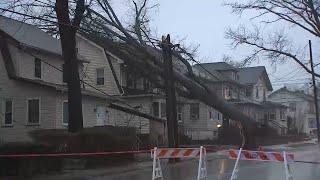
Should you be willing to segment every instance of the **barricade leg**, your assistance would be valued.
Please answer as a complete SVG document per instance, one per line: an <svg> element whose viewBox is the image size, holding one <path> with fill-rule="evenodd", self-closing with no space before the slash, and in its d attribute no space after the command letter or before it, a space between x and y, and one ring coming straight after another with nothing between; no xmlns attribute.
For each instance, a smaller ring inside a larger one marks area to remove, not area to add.
<svg viewBox="0 0 320 180"><path fill-rule="evenodd" d="M163 178L161 166L159 158L157 156L157 149L155 146L153 153L153 165L152 180L154 180L160 178L162 180L163 180Z"/></svg>
<svg viewBox="0 0 320 180"><path fill-rule="evenodd" d="M204 179L208 178L207 177L207 173L206 158L206 152L205 147L204 149L202 145L200 148L200 151L199 164L198 171L197 180Z"/></svg>
<svg viewBox="0 0 320 180"><path fill-rule="evenodd" d="M230 180L234 180L237 178L238 170L239 172L238 165L240 158L242 149L241 147L238 153L237 159L232 173Z"/></svg>
<svg viewBox="0 0 320 180"><path fill-rule="evenodd" d="M288 163L286 153L287 152L283 151L284 165L286 176L286 180L293 180L293 177Z"/></svg>

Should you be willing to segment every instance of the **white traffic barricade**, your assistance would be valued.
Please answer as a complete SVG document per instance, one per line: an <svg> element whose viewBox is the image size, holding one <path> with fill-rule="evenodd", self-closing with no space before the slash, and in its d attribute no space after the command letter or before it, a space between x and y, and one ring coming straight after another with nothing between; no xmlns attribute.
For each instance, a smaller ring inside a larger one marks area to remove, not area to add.
<svg viewBox="0 0 320 180"><path fill-rule="evenodd" d="M205 148L201 146L200 148L159 148L155 147L151 152L151 156L153 159L153 163L152 180L158 179L162 179L163 180L163 176L160 161L160 159L184 158L199 158L199 163L197 179L198 180L207 178L206 156L206 152Z"/></svg>
<svg viewBox="0 0 320 180"><path fill-rule="evenodd" d="M252 151L244 150L243 150L240 147L240 150L229 150L229 158L234 159L236 159L236 161L230 180L234 180L237 178L239 169L239 160L243 160L262 161L267 161L280 162L284 164L285 172L286 176L286 180L293 180L293 177L290 168L289 163L293 163L294 161L294 154L283 151L283 153L277 152Z"/></svg>

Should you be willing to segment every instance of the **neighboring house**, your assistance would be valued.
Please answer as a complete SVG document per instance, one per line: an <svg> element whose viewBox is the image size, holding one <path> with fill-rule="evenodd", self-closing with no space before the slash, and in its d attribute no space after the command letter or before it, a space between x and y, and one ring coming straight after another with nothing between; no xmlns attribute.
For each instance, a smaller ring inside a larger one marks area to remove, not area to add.
<svg viewBox="0 0 320 180"><path fill-rule="evenodd" d="M156 82L151 82L149 77L145 75L130 63L130 57L127 56L126 48L129 48L127 44L116 43L111 41L103 40L88 34L82 34L82 35L98 44L108 50L108 52L113 54L118 57L120 57L123 62L120 67L120 72L116 77L120 83L121 89L123 93L119 96L129 104L137 108L156 117L166 119L166 100L164 91L158 85ZM179 132L184 134L195 140L200 140L213 139L217 138L217 125L221 124L220 120L222 120L222 115L213 111L210 107L199 101L184 98L177 96L177 118L179 126ZM166 124L153 121L149 121L140 123L140 118L136 119L131 119L128 124L135 124L138 129L148 128L150 131L150 137L155 143L164 144L166 140L167 129ZM187 72L186 67L178 58L173 57L174 68L178 71L183 73ZM149 46L148 51L156 56L160 62L162 59L162 55L160 51ZM163 79L151 74L152 78L161 83L163 83Z"/></svg>
<svg viewBox="0 0 320 180"><path fill-rule="evenodd" d="M302 133L309 134L316 129L315 109L314 104L313 97L310 95L305 94L303 91L292 91L288 89L287 90L286 86L275 91L268 96L268 100L274 102L282 104L289 107L287 111L288 117L288 126L290 130L295 130L299 133Z"/></svg>
<svg viewBox="0 0 320 180"><path fill-rule="evenodd" d="M1 118L0 134L1 142L31 141L30 132L37 129L60 129L67 128L68 122L68 113L67 90L66 84L64 83L63 68L64 61L61 55L61 49L59 41L34 26L0 16L0 112ZM106 118L107 117L105 107L108 102L110 102L110 98L100 93L94 92L89 89L82 89L84 127L90 127L105 124ZM83 67L88 65L88 61L84 58L78 55L79 65L79 73L83 75Z"/></svg>
<svg viewBox="0 0 320 180"><path fill-rule="evenodd" d="M281 112L285 111L286 107L280 104L268 102L266 97L272 90L272 86L267 73L265 67L261 66L254 67L238 68L224 62L219 62L215 63L206 63L195 65L193 67L195 74L199 76L202 81L210 88L216 91L223 98L238 107L242 112L256 121L260 127L265 127L270 126L276 129L281 134L286 134L286 123L283 123L283 116L287 116Z"/></svg>

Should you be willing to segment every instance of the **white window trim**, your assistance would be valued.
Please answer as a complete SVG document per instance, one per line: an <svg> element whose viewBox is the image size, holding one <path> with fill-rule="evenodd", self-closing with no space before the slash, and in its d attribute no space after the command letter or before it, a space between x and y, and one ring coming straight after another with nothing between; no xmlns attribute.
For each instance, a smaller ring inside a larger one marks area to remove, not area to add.
<svg viewBox="0 0 320 180"><path fill-rule="evenodd" d="M4 112L3 113L3 118L2 125L5 126L13 126L14 116L14 103L13 99L4 99L3 103L2 101L3 109ZM6 124L5 121L6 105L6 101L10 101L12 102L11 111L11 120L12 118L11 124Z"/></svg>
<svg viewBox="0 0 320 180"><path fill-rule="evenodd" d="M273 121L277 120L277 113L275 112L270 112L268 113L269 119L268 117L269 121L271 120ZM275 119L272 119L270 118L271 114L274 114Z"/></svg>
<svg viewBox="0 0 320 180"><path fill-rule="evenodd" d="M153 102L153 103L156 102L159 104L158 107L159 113L158 117L161 118L165 118L167 117L162 117L162 114L161 103L166 103L166 101L162 100L156 100L154 101Z"/></svg>
<svg viewBox="0 0 320 180"><path fill-rule="evenodd" d="M98 86L105 86L106 82L105 83L106 77L105 75L106 69L105 67L99 67L95 69L95 77L96 75L95 80L95 84ZM104 80L103 84L99 84L97 83L98 75L98 69L103 69L103 76Z"/></svg>
<svg viewBox="0 0 320 180"><path fill-rule="evenodd" d="M35 97L33 98L27 98L26 103L26 108L27 106L26 113L26 125L40 125L41 123L41 98L39 97ZM37 123L30 123L28 118L29 118L28 114L29 116L29 100L39 100L39 122Z"/></svg>
<svg viewBox="0 0 320 180"><path fill-rule="evenodd" d="M62 111L61 116L61 122L62 126L68 126L68 123L64 123L63 120L64 115L63 117L64 114L64 110L63 105L66 101L68 104L68 100L63 100L61 103L61 113Z"/></svg>

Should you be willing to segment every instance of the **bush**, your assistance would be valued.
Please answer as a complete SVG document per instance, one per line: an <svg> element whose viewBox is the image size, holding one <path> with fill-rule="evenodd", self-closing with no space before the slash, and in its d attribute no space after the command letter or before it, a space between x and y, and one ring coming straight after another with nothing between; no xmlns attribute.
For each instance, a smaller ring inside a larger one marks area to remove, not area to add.
<svg viewBox="0 0 320 180"><path fill-rule="evenodd" d="M57 152L87 152L110 151L133 150L136 146L136 136L134 128L120 127L114 127L108 126L106 127L101 127L87 128L78 133L68 133L67 130L37 130L31 133L31 135L35 142L49 146Z"/></svg>
<svg viewBox="0 0 320 180"><path fill-rule="evenodd" d="M34 141L33 143L16 143L4 144L0 146L0 154L36 154L51 153L74 152L93 152L116 151L122 151L133 150L136 146L136 136L134 128L120 127L96 127L94 128L87 128L78 133L68 133L67 130L36 130L31 133ZM41 157L19 158L0 158L0 164L5 165L0 167L0 175L14 175L29 176L41 173L46 173L49 171L60 171L64 166L65 159L81 159L81 162L85 163L83 167L93 167L105 165L117 161L117 162L127 160L133 158L133 154L121 154L121 155L86 157L73 157L69 158L59 157Z"/></svg>
<svg viewBox="0 0 320 180"><path fill-rule="evenodd" d="M37 173L45 173L49 171L57 171L61 170L62 164L61 159L56 158L52 157L48 158L42 157L29 157L31 158L23 157L17 158L0 158L0 164L2 165L0 168L0 175L4 176L17 175L26 176L30 176ZM0 145L0 154L14 154L47 153L53 151L48 146L32 143L11 143L7 144Z"/></svg>

